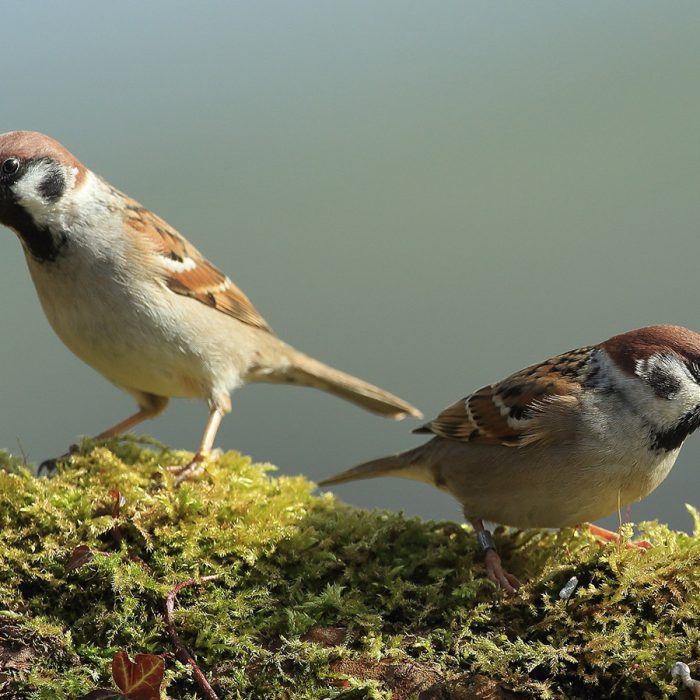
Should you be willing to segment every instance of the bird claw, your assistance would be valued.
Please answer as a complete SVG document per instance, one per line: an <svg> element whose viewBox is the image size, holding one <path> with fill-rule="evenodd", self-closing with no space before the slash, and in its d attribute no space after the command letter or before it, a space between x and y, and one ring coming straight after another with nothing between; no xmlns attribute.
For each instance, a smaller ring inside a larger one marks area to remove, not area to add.
<svg viewBox="0 0 700 700"><path fill-rule="evenodd" d="M193 460L180 471L175 473L174 486L177 487L185 481L191 480L200 475L206 470L201 466L201 462L197 462Z"/></svg>
<svg viewBox="0 0 700 700"><path fill-rule="evenodd" d="M503 568L500 556L495 550L490 548L485 552L485 560L486 570L488 578L500 588L510 595L516 594L517 590L522 584L516 577L509 573Z"/></svg>
<svg viewBox="0 0 700 700"><path fill-rule="evenodd" d="M37 469L37 476L41 476L43 475L50 476L55 473L60 463L66 460L74 454L78 452L80 448L78 444L71 444L69 447L67 452L59 457L46 459L40 463Z"/></svg>
<svg viewBox="0 0 700 700"><path fill-rule="evenodd" d="M49 476L53 475L56 471L61 457L56 458L50 458L43 461L38 465L37 472L37 476Z"/></svg>
<svg viewBox="0 0 700 700"><path fill-rule="evenodd" d="M190 462L185 465L170 466L165 468L175 476L174 484L177 488L183 482L194 478L201 475L205 470L203 464L206 461L219 458L223 455L223 451L219 448L212 450L209 454L205 455L200 453L196 453Z"/></svg>
<svg viewBox="0 0 700 700"><path fill-rule="evenodd" d="M165 467L170 472L175 476L174 484L177 488L183 481L189 480L201 474L204 470L202 463L204 459L203 457L197 454L190 462L184 465L178 465Z"/></svg>

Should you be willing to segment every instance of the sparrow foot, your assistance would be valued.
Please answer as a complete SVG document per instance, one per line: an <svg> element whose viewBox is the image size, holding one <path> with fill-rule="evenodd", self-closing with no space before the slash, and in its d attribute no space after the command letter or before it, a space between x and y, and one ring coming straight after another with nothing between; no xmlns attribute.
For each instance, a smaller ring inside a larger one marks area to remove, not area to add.
<svg viewBox="0 0 700 700"><path fill-rule="evenodd" d="M521 584L517 578L505 570L502 565L501 559L495 549L488 549L485 553L485 560L486 570L488 578L507 593L514 596Z"/></svg>
<svg viewBox="0 0 700 700"><path fill-rule="evenodd" d="M73 444L69 446L68 452L58 457L46 459L40 463L37 469L37 476L52 476L56 471L60 463L68 459L72 455L79 451L79 445Z"/></svg>
<svg viewBox="0 0 700 700"><path fill-rule="evenodd" d="M487 577L500 588L510 595L514 595L521 584L517 578L509 573L503 568L500 556L497 552L493 538L490 532L485 528L481 519L473 518L468 518L474 528L478 543L484 553Z"/></svg>
<svg viewBox="0 0 700 700"><path fill-rule="evenodd" d="M170 466L166 468L175 475L174 485L177 487L185 481L193 479L202 474L205 470L204 466L205 462L213 459L217 459L222 456L223 452L217 448L208 454L204 454L199 452L195 454L190 462L186 465Z"/></svg>
<svg viewBox="0 0 700 700"><path fill-rule="evenodd" d="M195 478L200 475L205 471L201 461L193 460L187 465L185 465L184 469L178 472L174 472L176 476L174 483L175 487L177 487L184 482Z"/></svg>
<svg viewBox="0 0 700 700"><path fill-rule="evenodd" d="M595 536L606 542L620 542L621 538L619 533L618 533L589 523L581 526L586 528ZM652 548L652 544L645 540L639 540L637 541L629 541L625 542L625 547L628 549L636 549L644 551L648 550Z"/></svg>

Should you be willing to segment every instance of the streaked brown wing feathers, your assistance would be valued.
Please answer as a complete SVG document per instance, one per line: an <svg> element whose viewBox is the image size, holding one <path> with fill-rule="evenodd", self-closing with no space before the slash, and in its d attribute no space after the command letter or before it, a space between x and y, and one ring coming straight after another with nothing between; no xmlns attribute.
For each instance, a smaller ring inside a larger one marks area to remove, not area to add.
<svg viewBox="0 0 700 700"><path fill-rule="evenodd" d="M244 293L223 273L202 256L202 254L165 221L133 200L116 191L114 192L125 199L126 224L143 240L148 242L152 250L162 257L161 273L167 287L175 293L190 297L204 304L252 326L272 332L270 327L257 311Z"/></svg>
<svg viewBox="0 0 700 700"><path fill-rule="evenodd" d="M493 385L486 386L445 409L438 417L414 432L431 433L443 437L466 442L511 446L522 446L540 440L547 440L546 423L538 419L545 412L570 410L576 403L592 348L586 347L557 356L540 364L526 368ZM559 419L557 426L563 425Z"/></svg>

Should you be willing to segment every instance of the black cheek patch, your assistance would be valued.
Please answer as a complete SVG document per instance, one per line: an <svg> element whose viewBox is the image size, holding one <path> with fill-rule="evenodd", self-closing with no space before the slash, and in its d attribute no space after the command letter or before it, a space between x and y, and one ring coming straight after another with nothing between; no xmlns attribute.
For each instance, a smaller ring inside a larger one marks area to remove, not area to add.
<svg viewBox="0 0 700 700"><path fill-rule="evenodd" d="M671 399L677 394L681 387L681 382L678 377L670 373L661 366L655 365L646 377L648 382L658 396L667 399Z"/></svg>
<svg viewBox="0 0 700 700"><path fill-rule="evenodd" d="M39 192L44 199L49 202L53 202L58 200L62 196L66 189L66 181L61 171L56 167L52 167L41 182L38 187Z"/></svg>

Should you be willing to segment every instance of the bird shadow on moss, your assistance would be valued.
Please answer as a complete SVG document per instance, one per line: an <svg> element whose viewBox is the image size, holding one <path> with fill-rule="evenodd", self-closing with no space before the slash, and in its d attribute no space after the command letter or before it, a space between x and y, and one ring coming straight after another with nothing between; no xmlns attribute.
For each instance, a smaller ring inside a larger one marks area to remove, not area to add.
<svg viewBox="0 0 700 700"><path fill-rule="evenodd" d="M118 650L166 655L165 696L175 698L197 697L190 669L174 659L162 613L164 599L178 582L216 575L218 580L180 592L175 617L178 633L221 698L394 698L507 698L674 697L678 690L670 675L671 664L682 659L697 673L700 647L700 525L696 511L694 534L675 532L657 523L643 523L641 533L655 546L646 553L598 543L585 532L495 531L496 540L507 566L526 583L517 597L503 597L485 578L482 559L468 526L348 507L329 494L313 495L314 485L301 477L271 476L274 469L231 451L208 465L206 477L175 490L163 464L185 463L189 454L129 439L98 446L86 442L51 479L37 478L14 457L1 456L0 493L0 696L18 698L75 698L109 681L111 659ZM77 546L86 546L92 556L71 569L71 557ZM573 575L580 583L566 601L558 594ZM117 491L121 503L116 514L112 506Z"/></svg>

